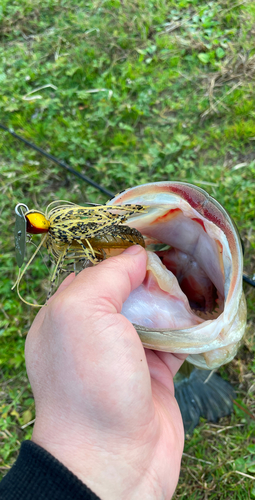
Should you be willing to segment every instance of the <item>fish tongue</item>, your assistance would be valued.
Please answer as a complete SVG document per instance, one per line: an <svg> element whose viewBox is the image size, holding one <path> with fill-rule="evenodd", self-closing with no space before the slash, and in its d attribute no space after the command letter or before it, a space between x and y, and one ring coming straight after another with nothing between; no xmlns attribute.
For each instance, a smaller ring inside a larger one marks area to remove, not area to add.
<svg viewBox="0 0 255 500"><path fill-rule="evenodd" d="M203 321L192 312L187 298L182 291L174 274L163 265L158 256L151 252L147 252L148 257L146 278L143 283L138 288L133 291L123 305L122 314L133 323L153 329L166 329L164 330L188 328L201 323Z"/></svg>

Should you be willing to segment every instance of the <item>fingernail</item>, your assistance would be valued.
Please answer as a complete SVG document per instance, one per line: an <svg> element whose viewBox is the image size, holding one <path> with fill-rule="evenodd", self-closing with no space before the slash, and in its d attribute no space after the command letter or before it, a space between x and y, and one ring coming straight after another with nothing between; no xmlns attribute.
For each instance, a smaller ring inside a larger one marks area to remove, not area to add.
<svg viewBox="0 0 255 500"><path fill-rule="evenodd" d="M139 245L133 245L129 247L122 253L125 254L133 255L137 254L142 251L142 247Z"/></svg>

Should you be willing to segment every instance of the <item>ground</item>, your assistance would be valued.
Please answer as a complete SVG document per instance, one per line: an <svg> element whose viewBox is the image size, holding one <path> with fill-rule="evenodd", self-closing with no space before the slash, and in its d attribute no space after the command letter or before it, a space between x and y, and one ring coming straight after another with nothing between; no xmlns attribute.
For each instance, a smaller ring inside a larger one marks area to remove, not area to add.
<svg viewBox="0 0 255 500"><path fill-rule="evenodd" d="M255 205L255 98L254 87L255 65L255 5L253 1L148 0L144 1L108 0L92 1L74 0L26 0L9 2L2 0L0 14L1 29L0 34L0 122L114 193L128 187L150 181L175 180L191 182L205 189L227 209L237 224L245 246L244 267L246 274L252 276L255 271L255 238L254 227ZM17 275L13 244L14 208L18 201L40 210L53 200L64 199L82 204L88 201L106 203L107 197L17 140L6 132L0 131L1 212L1 277L0 428L0 470L4 475L15 459L21 441L30 437L34 415L33 397L26 376L23 353L26 333L36 312L22 303L11 289ZM187 436L179 485L175 495L176 499L255 499L255 392L254 289L244 284L248 307L247 335L236 359L219 372L235 386L237 395L233 415L214 425L202 422L191 437ZM47 258L44 253L32 264L21 287L22 293L29 298L43 300L47 293L49 271L46 267Z"/></svg>

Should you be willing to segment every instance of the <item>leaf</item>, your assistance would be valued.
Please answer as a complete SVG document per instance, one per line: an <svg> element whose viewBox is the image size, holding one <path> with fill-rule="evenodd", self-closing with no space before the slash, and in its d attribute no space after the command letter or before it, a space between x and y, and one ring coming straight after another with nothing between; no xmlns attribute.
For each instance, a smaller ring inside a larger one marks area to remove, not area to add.
<svg viewBox="0 0 255 500"><path fill-rule="evenodd" d="M176 134L175 136L175 140L180 144L184 144L186 141L186 143L189 142L189 137L188 135L180 134Z"/></svg>
<svg viewBox="0 0 255 500"><path fill-rule="evenodd" d="M199 53L198 56L199 60L204 64L207 64L209 62L210 58L210 57L209 53Z"/></svg>
<svg viewBox="0 0 255 500"><path fill-rule="evenodd" d="M27 398L24 402L24 404L27 406L31 406L29 405L34 404L34 399L32 398Z"/></svg>
<svg viewBox="0 0 255 500"><path fill-rule="evenodd" d="M219 46L216 50L216 54L219 59L223 59L221 58L225 57L225 51L220 47Z"/></svg>
<svg viewBox="0 0 255 500"><path fill-rule="evenodd" d="M137 50L135 51L142 55L145 55L146 53L146 49L143 50L143 49L136 48L135 50Z"/></svg>
<svg viewBox="0 0 255 500"><path fill-rule="evenodd" d="M22 413L22 424L24 425L32 420L32 412L29 410L27 410Z"/></svg>
<svg viewBox="0 0 255 500"><path fill-rule="evenodd" d="M81 69L80 66L76 66L72 67L65 72L67 76L73 76L77 71Z"/></svg>
<svg viewBox="0 0 255 500"><path fill-rule="evenodd" d="M164 171L167 173L171 173L174 172L175 168L173 164L168 164L164 167Z"/></svg>
<svg viewBox="0 0 255 500"><path fill-rule="evenodd" d="M12 410L10 414L11 415L17 417L15 418L19 418L19 414L16 410Z"/></svg>
<svg viewBox="0 0 255 500"><path fill-rule="evenodd" d="M255 454L255 444L252 444L248 445L247 449L250 453Z"/></svg>
<svg viewBox="0 0 255 500"><path fill-rule="evenodd" d="M246 463L244 459L243 458L239 458L234 461L235 469L241 471L241 472L245 472L246 468Z"/></svg>

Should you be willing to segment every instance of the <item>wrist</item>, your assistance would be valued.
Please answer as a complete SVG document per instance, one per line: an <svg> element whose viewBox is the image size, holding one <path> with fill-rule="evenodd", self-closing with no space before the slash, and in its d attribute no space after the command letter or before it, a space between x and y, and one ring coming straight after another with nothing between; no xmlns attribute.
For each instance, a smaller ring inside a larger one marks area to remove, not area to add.
<svg viewBox="0 0 255 500"><path fill-rule="evenodd" d="M144 442L126 440L121 437L117 440L110 431L108 436L93 429L75 429L69 421L69 425L60 425L56 427L48 422L48 425L37 419L33 433L32 440L50 453L62 463L102 500L137 500L142 498L147 500L170 499L176 487L176 480L171 488L169 476L167 476L168 484L166 488L161 483L157 475L153 473L153 462L158 460L157 453L153 441L157 442L157 437L152 437ZM164 489L172 491L171 496L164 496Z"/></svg>

